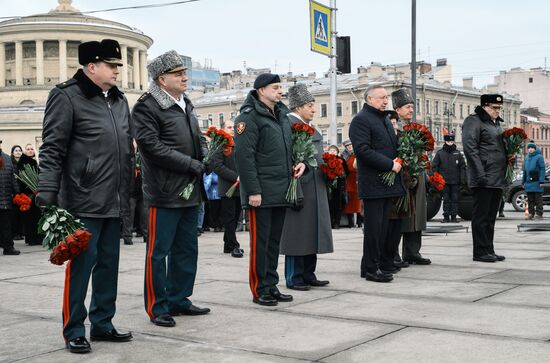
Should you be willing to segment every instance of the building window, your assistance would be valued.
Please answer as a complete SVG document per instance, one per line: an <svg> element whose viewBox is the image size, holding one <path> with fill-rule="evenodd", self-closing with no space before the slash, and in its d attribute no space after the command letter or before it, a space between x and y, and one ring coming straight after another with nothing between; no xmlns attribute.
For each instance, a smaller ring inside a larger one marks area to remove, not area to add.
<svg viewBox="0 0 550 363"><path fill-rule="evenodd" d="M536 138L538 141L539 137L539 129L536 129Z"/></svg>
<svg viewBox="0 0 550 363"><path fill-rule="evenodd" d="M419 114L421 113L420 103L420 99L417 99L416 102L416 113Z"/></svg>
<svg viewBox="0 0 550 363"><path fill-rule="evenodd" d="M342 116L342 103L340 102L338 102L336 106L336 114L338 117Z"/></svg>
<svg viewBox="0 0 550 363"><path fill-rule="evenodd" d="M320 107L320 117L327 117L327 104L321 104Z"/></svg>
<svg viewBox="0 0 550 363"><path fill-rule="evenodd" d="M533 77L529 77L529 83L533 83Z"/></svg>
<svg viewBox="0 0 550 363"><path fill-rule="evenodd" d="M434 113L435 115L439 115L439 101L437 100L435 101L434 102Z"/></svg>
<svg viewBox="0 0 550 363"><path fill-rule="evenodd" d="M534 134L535 136L535 131L536 130L532 129L532 134L531 138L534 139L535 138Z"/></svg>
<svg viewBox="0 0 550 363"><path fill-rule="evenodd" d="M463 104L460 104L459 109L460 114L460 118L463 118L464 117L463 113L464 107L463 109Z"/></svg>
<svg viewBox="0 0 550 363"><path fill-rule="evenodd" d="M448 104L448 102L444 102L444 112L447 113L448 113L449 109Z"/></svg>
<svg viewBox="0 0 550 363"><path fill-rule="evenodd" d="M440 128L441 127L437 126L435 128L435 137L436 141L438 141L439 142L441 138L440 137Z"/></svg>
<svg viewBox="0 0 550 363"><path fill-rule="evenodd" d="M351 107L352 115L354 115L358 113L358 102L356 101L352 101L351 103Z"/></svg>
<svg viewBox="0 0 550 363"><path fill-rule="evenodd" d="M337 128L337 143L338 145L342 144L343 138L343 132L342 128Z"/></svg>
<svg viewBox="0 0 550 363"><path fill-rule="evenodd" d="M234 121L234 120L236 116L235 112L231 112L230 115L230 120L233 121Z"/></svg>
<svg viewBox="0 0 550 363"><path fill-rule="evenodd" d="M210 113L208 114L207 115L208 127L212 125L212 118L214 116Z"/></svg>
<svg viewBox="0 0 550 363"><path fill-rule="evenodd" d="M426 100L425 103L425 112L426 114L430 114L431 113L430 104L430 100Z"/></svg>
<svg viewBox="0 0 550 363"><path fill-rule="evenodd" d="M328 133L327 129L322 129L321 132L323 140L324 145L329 143L328 138Z"/></svg>
<svg viewBox="0 0 550 363"><path fill-rule="evenodd" d="M224 113L219 113L218 116L218 121L220 126L222 126L224 122Z"/></svg>
<svg viewBox="0 0 550 363"><path fill-rule="evenodd" d="M470 115L470 111L471 111L470 105L468 105L467 108L467 114Z"/></svg>

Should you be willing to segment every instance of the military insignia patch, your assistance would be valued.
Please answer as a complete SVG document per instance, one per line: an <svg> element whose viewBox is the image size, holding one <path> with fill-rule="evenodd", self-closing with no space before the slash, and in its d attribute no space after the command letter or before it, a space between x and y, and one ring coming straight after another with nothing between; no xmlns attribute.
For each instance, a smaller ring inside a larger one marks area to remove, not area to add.
<svg viewBox="0 0 550 363"><path fill-rule="evenodd" d="M497 101L500 102L502 101L502 98L501 97L497 97Z"/></svg>
<svg viewBox="0 0 550 363"><path fill-rule="evenodd" d="M237 125L236 130L239 135L243 133L245 131L246 125L244 122L239 122Z"/></svg>

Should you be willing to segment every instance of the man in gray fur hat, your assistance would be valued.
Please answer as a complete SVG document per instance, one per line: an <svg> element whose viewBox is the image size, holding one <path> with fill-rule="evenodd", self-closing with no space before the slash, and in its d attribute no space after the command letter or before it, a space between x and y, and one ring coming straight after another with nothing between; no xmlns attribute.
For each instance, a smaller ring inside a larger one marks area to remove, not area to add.
<svg viewBox="0 0 550 363"><path fill-rule="evenodd" d="M317 152L316 156L317 166L310 166L299 180L303 195L303 203L301 209L294 208L286 211L280 246L281 254L285 255L285 270L286 286L291 289L306 291L312 287L320 287L325 286L330 282L325 280L318 280L315 274L318 253L333 253L333 244L327 191L323 173L318 167L324 163L322 156L323 152L323 139L319 131L315 130L313 141ZM287 115L291 124L302 123L310 125L315 113L315 99L304 84L298 84L288 89L289 108L293 111Z"/></svg>
<svg viewBox="0 0 550 363"><path fill-rule="evenodd" d="M206 151L206 142L201 133L192 103L185 94L188 78L186 74L186 68L177 52L172 50L152 60L148 66L148 70L153 82L148 91L139 98L132 111L132 118L135 129L135 137L142 155L143 190L144 202L149 206L149 222L145 272L145 308L150 319L156 326L171 327L176 325L173 315L198 315L207 314L211 309L195 307L189 299L192 293L196 274L198 249L196 229L199 205L204 198L202 178L206 168L202 161ZM193 191L187 200L179 196L188 183L194 183Z"/></svg>

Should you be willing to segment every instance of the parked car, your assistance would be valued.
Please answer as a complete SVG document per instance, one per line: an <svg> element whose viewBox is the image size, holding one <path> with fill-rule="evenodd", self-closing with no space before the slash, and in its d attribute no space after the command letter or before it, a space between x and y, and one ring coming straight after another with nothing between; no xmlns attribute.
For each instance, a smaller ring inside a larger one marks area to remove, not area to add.
<svg viewBox="0 0 550 363"><path fill-rule="evenodd" d="M524 190L522 183L522 174L520 173L517 179L513 181L510 187L509 192L507 196L507 202L511 203L516 211L524 211L526 205L527 199L527 195ZM543 188L543 205L550 205L550 166L546 168L545 182L541 184Z"/></svg>

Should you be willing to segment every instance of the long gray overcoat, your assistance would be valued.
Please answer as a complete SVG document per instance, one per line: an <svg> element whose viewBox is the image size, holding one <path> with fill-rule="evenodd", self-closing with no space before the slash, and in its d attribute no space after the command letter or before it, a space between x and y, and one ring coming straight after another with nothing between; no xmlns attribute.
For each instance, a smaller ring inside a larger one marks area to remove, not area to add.
<svg viewBox="0 0 550 363"><path fill-rule="evenodd" d="M291 209L287 209L280 245L280 251L282 255L297 256L303 256L307 255L329 253L333 252L333 244L330 215L329 210L327 189L324 176L318 167L308 169L308 170L299 180L303 194L303 208L298 211ZM317 150L316 158L319 166L323 163L323 144L322 135L316 130L312 140ZM290 113L288 116L292 124L299 122L304 122Z"/></svg>

